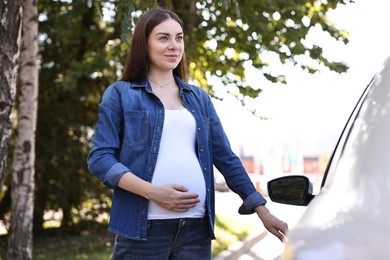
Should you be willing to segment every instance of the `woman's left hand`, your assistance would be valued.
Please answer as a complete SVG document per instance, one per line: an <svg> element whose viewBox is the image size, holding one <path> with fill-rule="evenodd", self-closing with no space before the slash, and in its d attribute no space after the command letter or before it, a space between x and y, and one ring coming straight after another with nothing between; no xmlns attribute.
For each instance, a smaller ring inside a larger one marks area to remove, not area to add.
<svg viewBox="0 0 390 260"><path fill-rule="evenodd" d="M259 217L263 223L263 224L268 231L277 237L280 241L284 242L285 240L286 233L288 232L288 224L283 221L279 219L272 214L270 212L266 207L265 205L261 205L257 207L256 206L255 210Z"/></svg>

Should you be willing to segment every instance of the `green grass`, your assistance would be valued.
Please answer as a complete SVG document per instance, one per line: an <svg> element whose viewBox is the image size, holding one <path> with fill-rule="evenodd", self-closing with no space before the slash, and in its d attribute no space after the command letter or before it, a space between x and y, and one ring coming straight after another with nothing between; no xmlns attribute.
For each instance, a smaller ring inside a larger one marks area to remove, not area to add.
<svg viewBox="0 0 390 260"><path fill-rule="evenodd" d="M217 215L215 223L215 234L216 238L213 242L212 247L213 245L213 256L215 256L235 243L239 242L245 239L249 235L251 231L261 228L261 221L246 221L243 215L239 220L235 217L232 218L226 217L223 218Z"/></svg>
<svg viewBox="0 0 390 260"><path fill-rule="evenodd" d="M243 222L238 223L228 219L223 218L219 216L216 216L215 225L215 233L216 239L212 243L212 250L213 256L215 256L235 243L240 241L244 239L249 233L250 227L242 223Z"/></svg>
<svg viewBox="0 0 390 260"><path fill-rule="evenodd" d="M106 225L100 225L95 223L91 223L90 228L93 231L73 231L72 234L64 234L59 228L49 228L44 231L44 233L34 239L33 259L50 259L50 260L54 259L69 260L82 259L107 260L111 258L114 238L113 234L107 231ZM5 259L7 243L7 236L5 235L0 236L0 259ZM82 228L86 227L85 222ZM76 227L78 230L80 227Z"/></svg>
<svg viewBox="0 0 390 260"><path fill-rule="evenodd" d="M114 235L107 231L106 225L98 226L94 223L90 227L93 231L88 230L80 231L73 235L66 235L59 233L59 229L47 229L46 234L34 239L34 254L33 258L38 260L49 259L73 260L78 259L83 259L106 260L110 259L113 251ZM249 230L254 227L241 222L237 223L231 220L216 216L215 234L216 238L212 243L212 252L214 257L233 244L245 238L249 234ZM6 235L0 236L0 259L5 259L6 239ZM83 228L89 226L84 223Z"/></svg>
<svg viewBox="0 0 390 260"><path fill-rule="evenodd" d="M34 259L59 259L63 260L84 259L88 259L105 260L110 259L112 252L112 247L114 236L108 238L107 234L90 234L86 235L74 236L54 237L41 239L34 244Z"/></svg>

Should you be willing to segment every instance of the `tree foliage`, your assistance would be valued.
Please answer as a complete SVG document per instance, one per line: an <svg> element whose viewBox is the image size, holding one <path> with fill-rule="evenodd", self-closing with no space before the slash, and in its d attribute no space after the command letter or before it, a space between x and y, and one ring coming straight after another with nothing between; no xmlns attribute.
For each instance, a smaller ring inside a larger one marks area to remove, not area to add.
<svg viewBox="0 0 390 260"><path fill-rule="evenodd" d="M69 227L82 218L94 218L109 208L110 191L91 175L86 168L86 160L90 147L90 143L97 117L97 107L103 92L108 85L119 78L134 24L143 10L156 5L171 8L184 20L185 30L186 53L189 63L191 80L206 90L216 98L223 98L214 91L209 79L214 76L221 80L228 90L240 99L245 96L257 97L262 90L254 86L249 86L245 80L245 66L250 65L259 69L259 77L271 82L285 82L285 77L274 73L268 69L268 61L263 57L270 52L276 53L282 63L293 63L312 73L316 72L322 65L336 72L344 72L347 68L342 62L329 60L322 54L321 42L307 47L304 40L312 27L318 25L337 41L348 42L347 33L334 27L327 19L326 13L340 4L347 4L353 0L304 1L300 0L264 0L260 1L240 0L203 1L187 0L85 0L72 1L57 0L39 0L39 31L40 63L38 120L36 138L36 193L34 223L34 229L42 229L44 211L61 209L63 213L62 227ZM311 62L304 63L300 58L303 54L318 62L316 66Z"/></svg>
<svg viewBox="0 0 390 260"><path fill-rule="evenodd" d="M97 119L97 106L102 93L109 83L117 79L116 75L117 67L121 57L117 53L120 24L107 22L103 24L101 11L104 1L74 1L73 3L57 1L42 0L38 3L40 8L41 60L39 106L38 114L36 175L37 181L36 207L34 221L34 229L42 228L44 210L50 209L63 211L62 227L67 227L72 225L76 220L74 216L80 217L83 213L82 202L93 198L101 203L95 205L107 205L103 195L109 192L101 186L99 182L89 174L86 168L86 159L89 149L89 142L92 129Z"/></svg>
<svg viewBox="0 0 390 260"><path fill-rule="evenodd" d="M249 65L259 69L259 79L264 78L270 82L279 82L286 83L285 76L277 74L266 68L270 65L265 57L270 51L278 56L282 64L291 63L310 73L316 73L322 65L333 71L341 73L346 71L348 67L341 61L332 61L324 57L320 41L311 46L304 41L312 27L319 26L333 38L337 41L348 43L348 33L335 27L327 18L326 13L330 10L335 9L338 4L347 4L353 0L335 0L331 1L307 0L276 1L272 0L253 1L245 0L204 1L188 0L128 1L119 1L119 10L123 15L125 28L122 33L131 36L131 27L136 17L129 15L138 10L143 10L154 5L171 8L183 19L185 26L185 33L186 51L189 61L191 77L199 85L217 98L222 98L215 93L209 83L209 77L216 76L227 87L228 91L241 99L245 96L255 98L262 90L255 86L249 86L245 80L245 66ZM305 61L298 58L305 56L312 58ZM317 61L314 66L312 60Z"/></svg>

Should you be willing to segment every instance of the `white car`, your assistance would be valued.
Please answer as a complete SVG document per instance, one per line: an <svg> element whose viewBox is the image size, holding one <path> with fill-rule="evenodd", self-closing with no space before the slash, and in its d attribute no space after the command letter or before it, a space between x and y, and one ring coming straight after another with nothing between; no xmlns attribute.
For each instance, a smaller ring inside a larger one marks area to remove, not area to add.
<svg viewBox="0 0 390 260"><path fill-rule="evenodd" d="M280 257L281 260L291 259L298 260L317 260L358 259L377 260L390 259L390 231L390 56L384 63L382 68L373 78L358 101L344 128L330 159L322 181L320 190L316 196L312 194L312 185L306 176L287 176L274 179L268 182L267 187L270 199L275 202L293 205L309 206L298 222L287 235L285 250Z"/></svg>

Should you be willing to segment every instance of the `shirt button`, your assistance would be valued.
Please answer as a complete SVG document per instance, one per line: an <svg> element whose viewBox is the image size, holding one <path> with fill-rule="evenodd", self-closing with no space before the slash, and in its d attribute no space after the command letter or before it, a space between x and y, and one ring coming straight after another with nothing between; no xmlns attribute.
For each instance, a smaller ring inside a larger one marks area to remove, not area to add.
<svg viewBox="0 0 390 260"><path fill-rule="evenodd" d="M203 152L205 150L202 148L201 147L200 152Z"/></svg>

